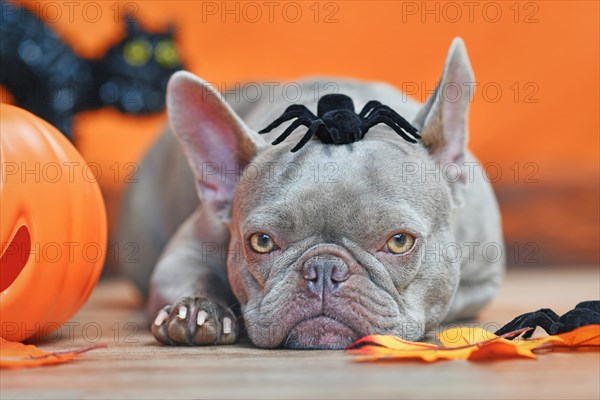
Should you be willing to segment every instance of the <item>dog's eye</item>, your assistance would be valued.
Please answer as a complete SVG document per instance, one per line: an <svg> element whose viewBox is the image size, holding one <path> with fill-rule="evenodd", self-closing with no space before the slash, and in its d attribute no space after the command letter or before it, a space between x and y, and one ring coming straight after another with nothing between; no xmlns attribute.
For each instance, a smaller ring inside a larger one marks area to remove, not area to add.
<svg viewBox="0 0 600 400"><path fill-rule="evenodd" d="M251 249L257 253L263 254L268 253L274 250L276 246L274 242L270 236L264 233L254 233L250 238L249 242L250 242Z"/></svg>
<svg viewBox="0 0 600 400"><path fill-rule="evenodd" d="M415 238L409 234L405 233L397 233L389 238L386 243L386 249L389 253L396 254L402 254L406 253L411 250L415 242Z"/></svg>

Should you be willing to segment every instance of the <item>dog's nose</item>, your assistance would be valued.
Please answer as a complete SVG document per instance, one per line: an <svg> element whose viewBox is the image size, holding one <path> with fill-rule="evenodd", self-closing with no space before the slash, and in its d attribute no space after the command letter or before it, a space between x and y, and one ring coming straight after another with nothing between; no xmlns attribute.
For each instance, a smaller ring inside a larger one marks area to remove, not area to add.
<svg viewBox="0 0 600 400"><path fill-rule="evenodd" d="M309 259L303 264L302 275L306 282L308 288L313 294L321 295L324 293L333 293L338 290L341 285L349 278L350 274L348 266L341 258L334 256L317 256Z"/></svg>

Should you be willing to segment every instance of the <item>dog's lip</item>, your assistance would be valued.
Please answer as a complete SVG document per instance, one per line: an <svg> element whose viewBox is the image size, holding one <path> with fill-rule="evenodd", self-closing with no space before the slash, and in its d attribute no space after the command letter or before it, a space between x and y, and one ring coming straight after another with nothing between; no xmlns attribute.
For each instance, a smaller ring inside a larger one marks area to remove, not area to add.
<svg viewBox="0 0 600 400"><path fill-rule="evenodd" d="M334 317L326 315L322 313L322 314L317 315L305 318L305 319L300 320L290 328L290 332L297 328L299 326L304 323L308 323L312 321L322 320L323 321L330 321L341 325L349 329L355 333L355 329L343 321L341 321L338 319Z"/></svg>
<svg viewBox="0 0 600 400"><path fill-rule="evenodd" d="M302 319L290 329L286 340L280 344L284 347L288 347L288 342L291 337L290 347L295 348L328 349L340 349L344 348L359 337L356 331L345 323L334 317L322 314ZM291 336L295 333L298 336Z"/></svg>

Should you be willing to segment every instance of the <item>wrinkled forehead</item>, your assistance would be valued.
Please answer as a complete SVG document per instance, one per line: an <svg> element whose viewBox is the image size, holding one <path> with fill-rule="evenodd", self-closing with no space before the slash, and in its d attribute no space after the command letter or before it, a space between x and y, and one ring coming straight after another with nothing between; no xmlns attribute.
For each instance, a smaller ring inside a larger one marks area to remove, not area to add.
<svg viewBox="0 0 600 400"><path fill-rule="evenodd" d="M369 132L368 136L359 142L348 145L324 144L317 140L312 140L297 153L289 153L296 141L290 140L277 146L270 146L257 156L244 172L236 196L237 210L247 216L256 211L290 214L286 216L274 214L273 218L317 219L325 224L340 226L352 219L370 214L373 219L394 209L406 219L427 219L435 216L427 215L432 206L443 211L448 199L443 187L432 174L421 174L423 168L434 168L433 163L420 143L411 144L386 133ZM425 225L432 225L434 221L420 221Z"/></svg>

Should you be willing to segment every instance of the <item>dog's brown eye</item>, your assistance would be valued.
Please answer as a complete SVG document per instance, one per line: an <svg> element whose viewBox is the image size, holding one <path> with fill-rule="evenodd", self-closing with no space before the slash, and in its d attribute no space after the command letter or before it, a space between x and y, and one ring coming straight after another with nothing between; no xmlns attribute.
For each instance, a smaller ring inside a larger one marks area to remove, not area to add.
<svg viewBox="0 0 600 400"><path fill-rule="evenodd" d="M254 233L250 238L250 245L253 251L257 253L263 254L271 252L275 249L275 244L271 237L264 233Z"/></svg>
<svg viewBox="0 0 600 400"><path fill-rule="evenodd" d="M415 238L407 233L399 233L392 236L388 239L386 243L386 247L387 251L393 254L403 254L411 250L415 242Z"/></svg>

